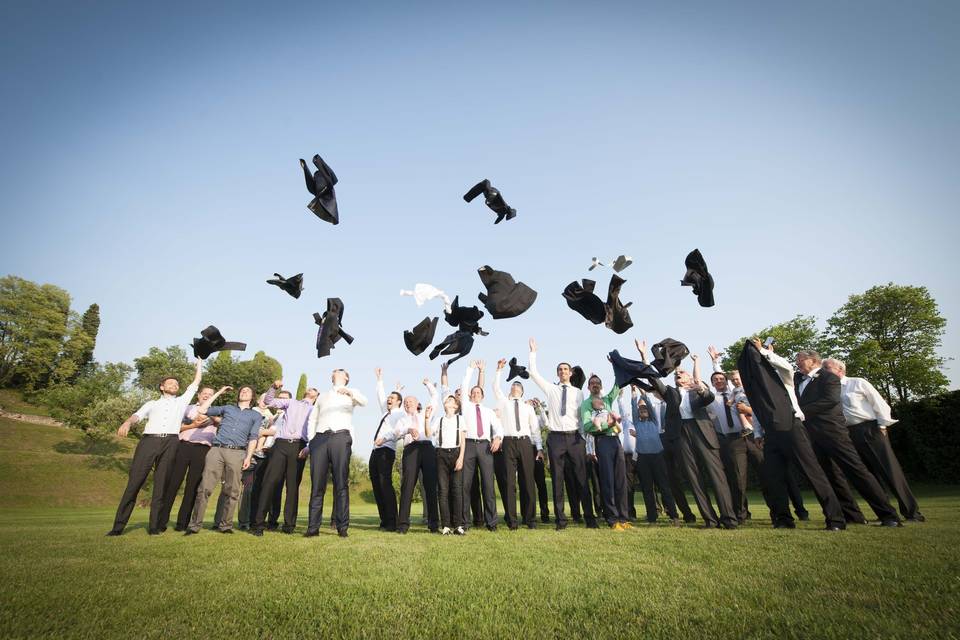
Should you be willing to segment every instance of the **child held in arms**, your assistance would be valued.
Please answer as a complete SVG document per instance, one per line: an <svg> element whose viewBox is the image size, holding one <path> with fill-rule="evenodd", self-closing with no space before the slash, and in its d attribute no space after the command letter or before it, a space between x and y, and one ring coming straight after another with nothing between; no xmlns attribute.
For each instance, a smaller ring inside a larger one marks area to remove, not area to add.
<svg viewBox="0 0 960 640"><path fill-rule="evenodd" d="M592 408L592 421L596 430L602 430L608 428L612 428L613 434L617 435L622 432L621 420L621 416L611 411L607 411L602 397L594 397L591 404Z"/></svg>

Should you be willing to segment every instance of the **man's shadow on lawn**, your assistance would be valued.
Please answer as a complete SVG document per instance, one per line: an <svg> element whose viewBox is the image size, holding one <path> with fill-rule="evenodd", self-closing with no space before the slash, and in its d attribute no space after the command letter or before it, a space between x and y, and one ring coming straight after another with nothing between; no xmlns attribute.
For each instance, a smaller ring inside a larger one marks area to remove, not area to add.
<svg viewBox="0 0 960 640"><path fill-rule="evenodd" d="M124 450L123 446L115 440L86 437L79 440L59 442L53 446L54 451L61 454L86 456L85 464L92 469L110 471L117 471L128 475L133 458L125 457L118 457L116 454Z"/></svg>

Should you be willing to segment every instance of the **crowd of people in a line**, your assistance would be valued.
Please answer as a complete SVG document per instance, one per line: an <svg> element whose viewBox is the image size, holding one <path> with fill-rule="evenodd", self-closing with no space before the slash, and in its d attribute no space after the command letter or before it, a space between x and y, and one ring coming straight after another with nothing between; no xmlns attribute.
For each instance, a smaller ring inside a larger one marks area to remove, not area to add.
<svg viewBox="0 0 960 640"><path fill-rule="evenodd" d="M663 516L676 526L698 521L684 493L689 489L704 527L734 529L752 517L747 499L748 466L753 464L774 528L795 528L795 518L809 520L800 488L804 478L821 504L827 531L868 523L849 484L870 506L881 526L924 520L887 437L886 428L894 422L889 405L865 378L847 377L843 361L800 350L793 366L768 343L747 341L735 370L722 371L717 350L707 349L714 366L708 384L702 380L698 355L692 354L692 370L674 368L674 386L654 375L605 392L599 375L575 380L575 367L562 361L556 368L556 382L545 379L538 369L536 341L530 339L527 375L545 397L528 399L521 378L502 389L506 360L497 361L492 403L486 399L484 361L474 361L466 368L459 388L450 391L446 366L442 366L439 390L428 378L423 380L427 397L385 390L380 368L375 371L381 415L374 430L369 472L381 530L405 533L410 529L412 504L419 485L426 527L433 533L463 535L472 527L498 530L497 493L508 529L537 526L551 521L546 462L550 465L555 529L566 529L565 496L572 520L597 529L601 518L612 530L628 530L636 520L635 491L640 488L648 524ZM299 490L307 457L311 462L311 492L305 537L319 536L328 480L333 478L332 526L341 537L347 537L350 519L348 478L354 432L353 409L368 403L344 369L333 370L329 390L310 388L296 400L279 379L262 396L249 386L239 388L237 404L213 404L229 388L201 387L202 360L197 359L195 377L182 395L175 377L160 381L161 397L147 402L120 426L118 436L126 436L133 424L146 420L110 535L121 535L150 472L155 473L148 528L152 536L166 531L174 502L184 486L175 529L189 535L200 532L210 497L220 489L213 529L231 534L238 506L240 527L260 537L266 529L292 534L297 526ZM400 496L392 484L395 458L402 442ZM646 342L635 342L643 363L647 362ZM897 498L900 516L891 504L888 491Z"/></svg>

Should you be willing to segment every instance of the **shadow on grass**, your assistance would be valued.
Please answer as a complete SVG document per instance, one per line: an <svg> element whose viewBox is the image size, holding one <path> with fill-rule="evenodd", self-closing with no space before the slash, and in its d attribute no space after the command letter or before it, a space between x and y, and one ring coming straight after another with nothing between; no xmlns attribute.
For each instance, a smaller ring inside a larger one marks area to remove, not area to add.
<svg viewBox="0 0 960 640"><path fill-rule="evenodd" d="M118 457L116 454L124 450L121 444L111 439L104 439L85 437L77 440L59 442L53 446L53 450L60 454L71 455L80 455L87 456L85 463L88 468L105 471L117 471L125 474L129 473L132 459L128 457Z"/></svg>

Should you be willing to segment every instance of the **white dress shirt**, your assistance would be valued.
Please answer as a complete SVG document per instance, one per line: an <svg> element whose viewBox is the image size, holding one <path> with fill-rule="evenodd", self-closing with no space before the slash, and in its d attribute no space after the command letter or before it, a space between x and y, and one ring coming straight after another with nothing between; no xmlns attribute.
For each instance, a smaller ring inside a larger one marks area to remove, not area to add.
<svg viewBox="0 0 960 640"><path fill-rule="evenodd" d="M387 398L382 380L378 380L376 385L378 403L380 408L380 416L377 421L377 426L374 432L374 448L387 448L396 451L398 437L395 435L397 423L404 414L403 410L399 405L388 411L386 404ZM376 445L376 441L378 437L385 439L381 445Z"/></svg>
<svg viewBox="0 0 960 640"><path fill-rule="evenodd" d="M501 422L503 429L503 435L514 437L528 437L533 441L535 433L539 437L539 422L535 411L522 397L516 398L504 396L500 386L503 370L498 368L495 375L494 394L498 402Z"/></svg>
<svg viewBox="0 0 960 640"><path fill-rule="evenodd" d="M677 391L679 392L681 400L679 407L680 417L685 420L694 419L693 411L690 402L690 395L692 391L684 387L677 387Z"/></svg>
<svg viewBox="0 0 960 640"><path fill-rule="evenodd" d="M494 410L469 400L469 383L474 370L472 367L467 367L463 381L460 388L461 398L461 414L466 423L466 435L469 440L482 440L489 441L493 439L502 438L503 432L501 421ZM482 426L482 435L478 435L478 428L476 414L476 407L480 407Z"/></svg>
<svg viewBox="0 0 960 640"><path fill-rule="evenodd" d="M439 418L434 418L431 424L431 428L432 438L436 447L446 450L451 449L459 449L460 444L466 436L466 422L461 415L456 414L452 416L443 415ZM440 444L442 441L442 448Z"/></svg>
<svg viewBox="0 0 960 640"><path fill-rule="evenodd" d="M199 384L191 383L181 396L163 396L157 399L148 401L134 413L140 420L148 419L143 431L143 435L178 435L186 409L197 392Z"/></svg>
<svg viewBox="0 0 960 640"><path fill-rule="evenodd" d="M415 443L424 442L428 442L433 443L433 438L427 436L425 426L424 412L418 412L412 415L403 410L401 417L396 421L394 433L397 438L402 438L405 446ZM414 438L412 433L415 429L418 437Z"/></svg>
<svg viewBox="0 0 960 640"><path fill-rule="evenodd" d="M549 422L548 426L550 431L573 433L579 430L579 409L583 401L583 391L570 384L563 385L549 382L538 373L536 361L537 352L530 352L529 357L529 372L531 377L546 395ZM563 396L564 387L566 387L566 405L561 408L561 400Z"/></svg>
<svg viewBox="0 0 960 640"><path fill-rule="evenodd" d="M347 431L353 436L352 416L355 406L366 406L367 400L358 390L350 389L354 397L341 393L337 390L347 388L343 386L334 386L333 388L318 395L308 421L308 435L311 440L316 433Z"/></svg>
<svg viewBox="0 0 960 640"><path fill-rule="evenodd" d="M633 429L632 408L629 402L625 403L625 389L621 389L621 393L618 397L617 402L618 409L621 419L622 431L620 435L624 453L631 455L635 452L636 444L636 440L635 436L630 434L630 430Z"/></svg>
<svg viewBox="0 0 960 640"><path fill-rule="evenodd" d="M897 422L891 415L891 408L881 395L867 379L846 376L841 379L841 396L843 413L848 426L854 425L876 419L879 427L884 428Z"/></svg>
<svg viewBox="0 0 960 640"><path fill-rule="evenodd" d="M798 386L797 391L797 397L802 396L805 389L812 379L817 377L820 371L821 367L817 367L806 374L804 374Z"/></svg>
<svg viewBox="0 0 960 640"><path fill-rule="evenodd" d="M794 411L794 415L801 420L806 419L799 406L794 386L794 370L790 363L783 357L768 349L760 348L759 352L773 367L780 378L788 394Z"/></svg>
<svg viewBox="0 0 960 640"><path fill-rule="evenodd" d="M733 402L735 397L734 393L729 390L723 392L718 392L714 390L715 397L712 403L708 406L708 413L712 419L715 428L717 432L724 435L742 433L745 428L739 413L734 405L727 406L727 401ZM729 412L733 422L728 424L726 408L729 408Z"/></svg>

